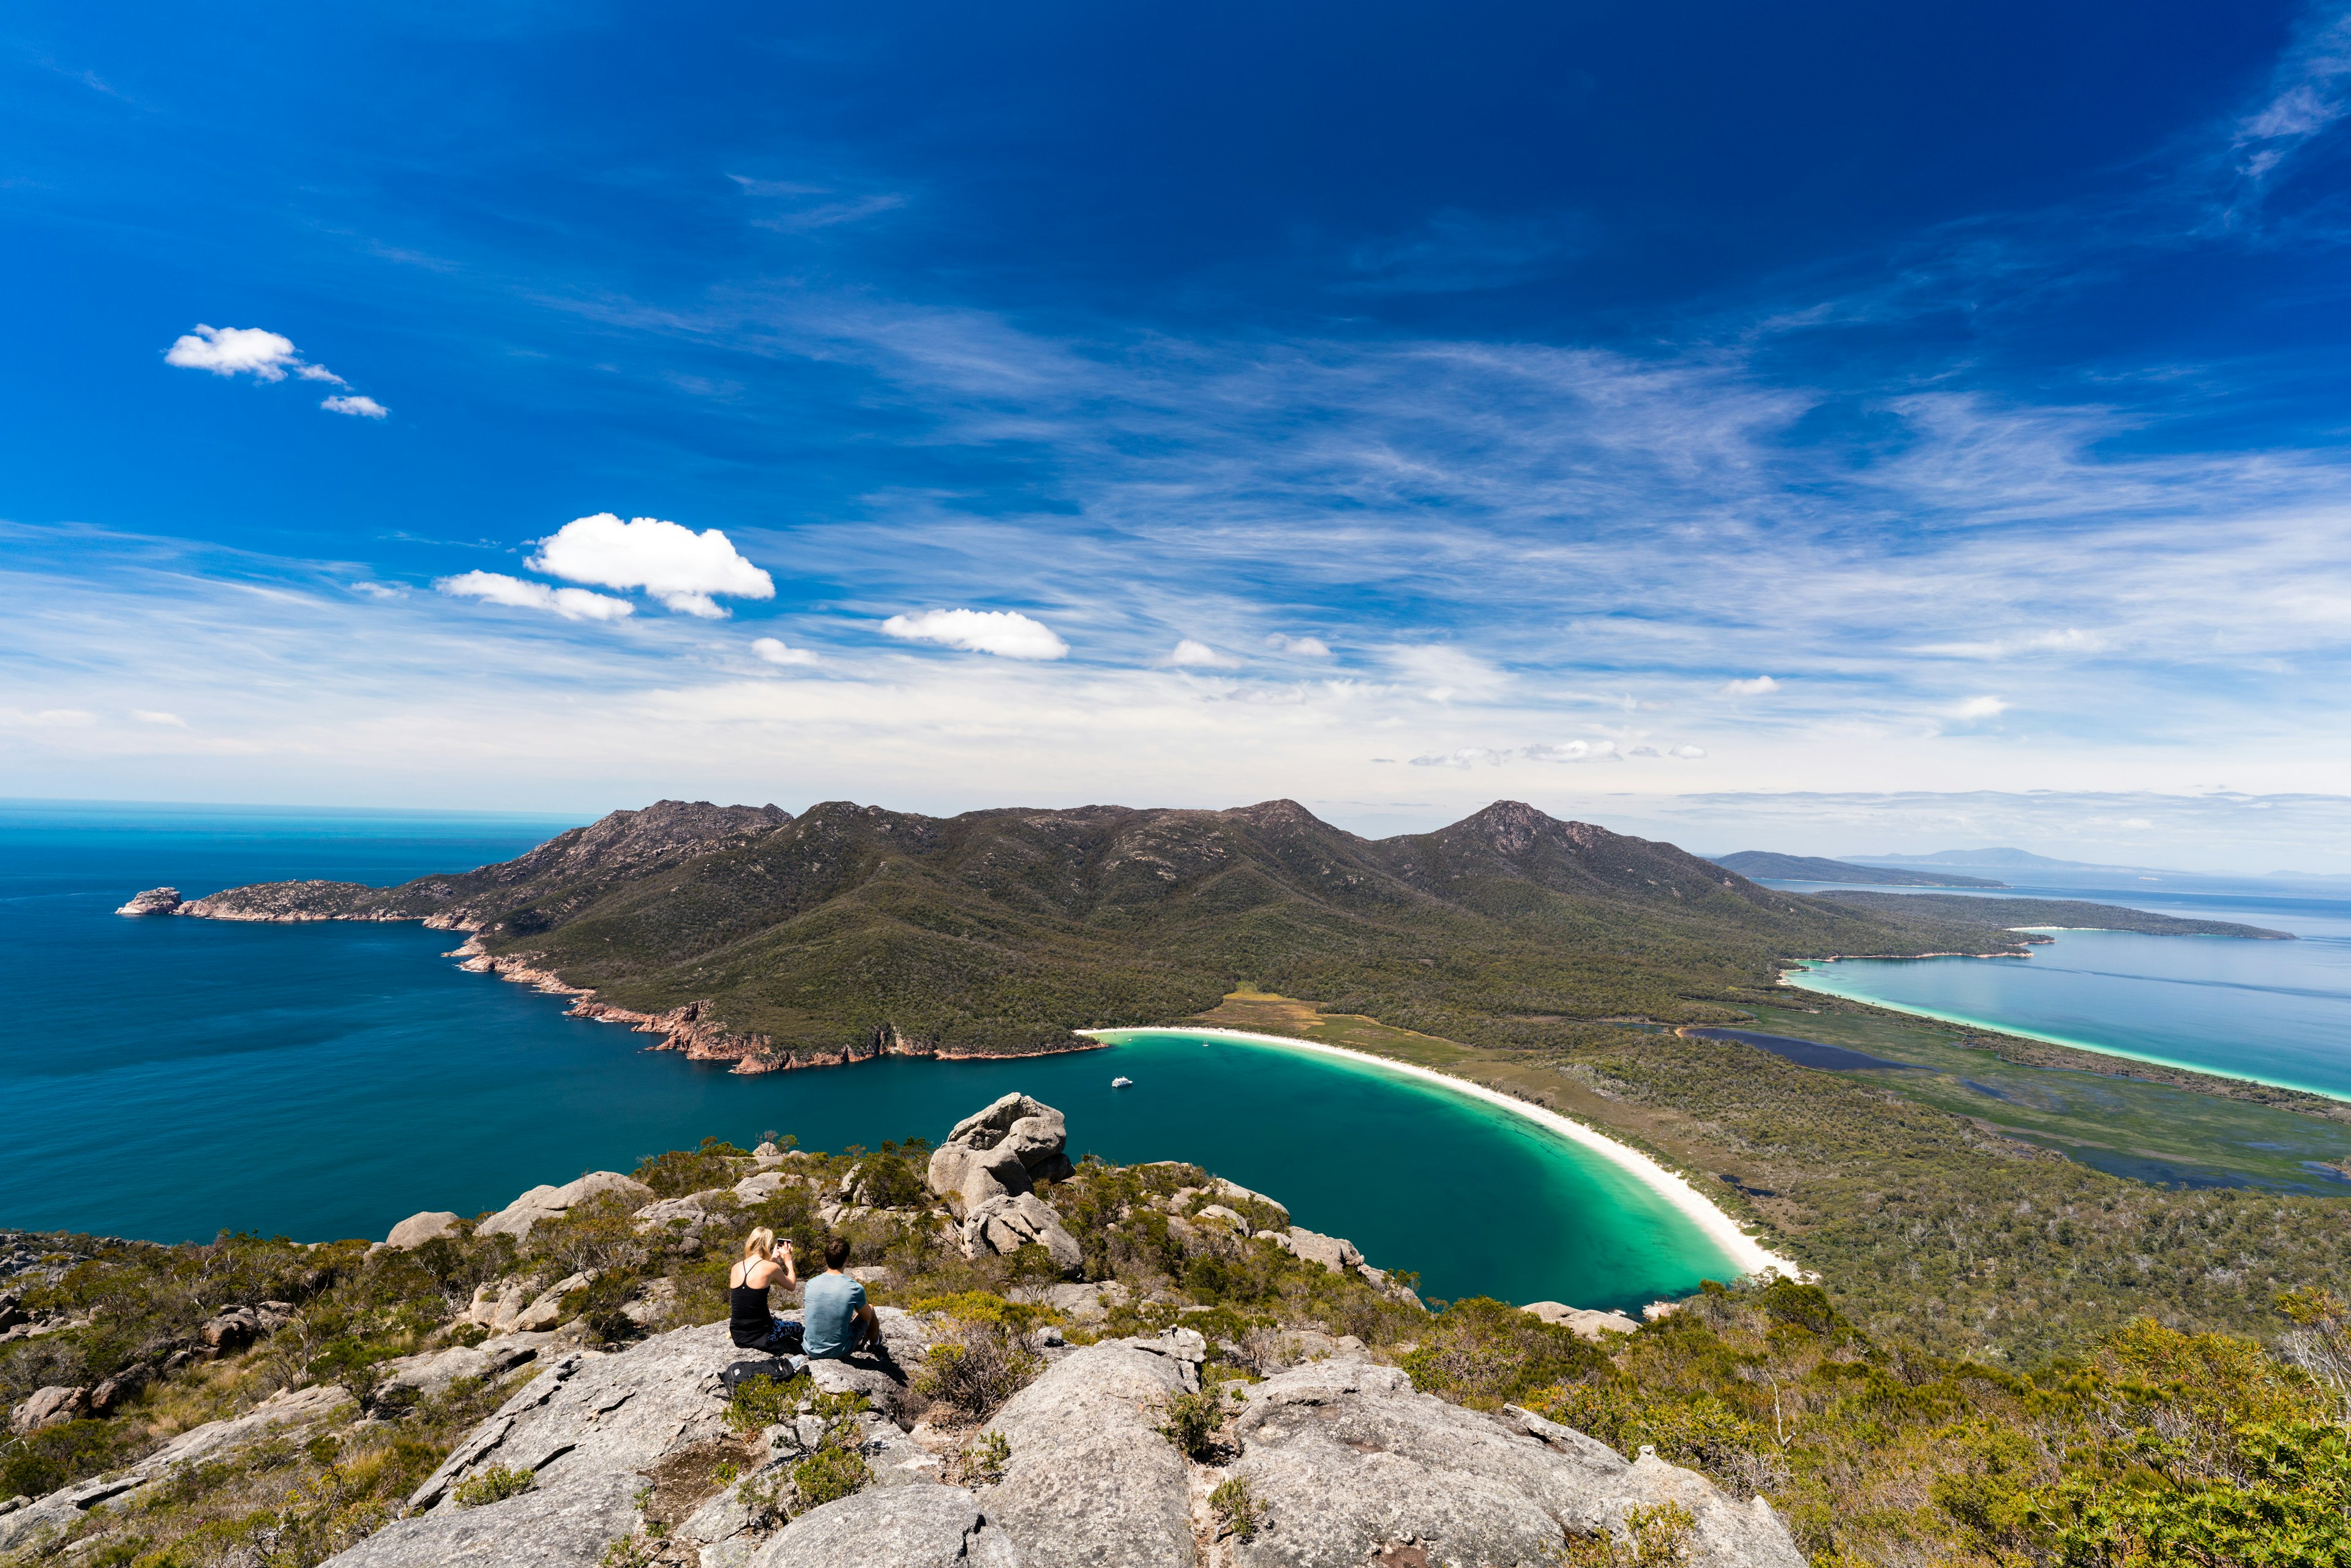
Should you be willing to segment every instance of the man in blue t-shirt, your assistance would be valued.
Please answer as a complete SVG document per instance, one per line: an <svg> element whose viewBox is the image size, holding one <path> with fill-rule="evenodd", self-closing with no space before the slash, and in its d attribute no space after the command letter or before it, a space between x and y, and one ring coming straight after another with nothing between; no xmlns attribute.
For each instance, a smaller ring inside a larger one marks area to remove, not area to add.
<svg viewBox="0 0 2351 1568"><path fill-rule="evenodd" d="M842 1270L850 1252L850 1240L841 1236L827 1238L823 1249L825 1272L805 1282L802 1300L803 1338L801 1352L810 1359L841 1359L858 1350L882 1345L878 1315L866 1301L863 1285Z"/></svg>

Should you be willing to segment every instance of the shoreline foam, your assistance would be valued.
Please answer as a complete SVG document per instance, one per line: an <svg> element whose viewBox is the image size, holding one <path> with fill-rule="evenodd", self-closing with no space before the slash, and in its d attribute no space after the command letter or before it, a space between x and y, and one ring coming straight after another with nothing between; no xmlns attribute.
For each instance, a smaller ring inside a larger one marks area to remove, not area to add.
<svg viewBox="0 0 2351 1568"><path fill-rule="evenodd" d="M1574 1119L1473 1082L1424 1067L1311 1040L1218 1028L1163 1026L1106 1029L1075 1031L1092 1036L1161 1034L1209 1036L1318 1052L1426 1080L1442 1087L1498 1106L1588 1149L1621 1168L1688 1220L1745 1274L1770 1270L1798 1281L1812 1277L1800 1265L1766 1249L1680 1174L1667 1168L1652 1156Z"/></svg>

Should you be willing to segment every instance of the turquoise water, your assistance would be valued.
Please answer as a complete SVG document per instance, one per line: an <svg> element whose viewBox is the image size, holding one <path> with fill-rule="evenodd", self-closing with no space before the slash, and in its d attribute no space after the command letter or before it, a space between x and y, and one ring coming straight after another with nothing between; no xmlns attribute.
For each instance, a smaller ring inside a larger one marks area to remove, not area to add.
<svg viewBox="0 0 2351 1568"><path fill-rule="evenodd" d="M1420 1270L1425 1292L1632 1308L1729 1271L1712 1244L1609 1164L1509 1113L1451 1092L1298 1051L1154 1032L1102 1051L1002 1063L906 1061L746 1078L644 1049L644 1036L564 1017L560 1000L460 970L444 955L456 938L408 925L261 925L111 915L132 892L167 883L192 895L253 880L310 875L379 883L509 857L569 823L534 819L45 807L0 803L0 950L12 954L16 996L0 1046L0 1224L185 1240L230 1227L309 1239L380 1235L408 1212L497 1207L521 1190L717 1134L746 1145L773 1128L821 1149L943 1133L961 1115L1013 1089L1042 1097L1068 1113L1073 1148L1119 1162L1186 1158L1286 1202L1299 1225L1354 1239L1374 1263Z"/></svg>
<svg viewBox="0 0 2351 1568"><path fill-rule="evenodd" d="M2022 959L1844 960L1811 967L1789 977L1793 985L1980 1028L2002 1030L2097 1051L2351 1099L2351 901L2242 887L2182 892L2079 876L2063 886L2022 886L1982 896L2085 899L2178 915L2229 920L2295 934L2294 942L2065 930ZM1773 883L1811 892L1821 884Z"/></svg>

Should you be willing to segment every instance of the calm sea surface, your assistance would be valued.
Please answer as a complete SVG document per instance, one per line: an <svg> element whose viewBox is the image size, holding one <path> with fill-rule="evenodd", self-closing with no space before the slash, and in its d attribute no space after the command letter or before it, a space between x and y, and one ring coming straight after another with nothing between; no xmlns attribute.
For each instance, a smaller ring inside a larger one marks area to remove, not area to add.
<svg viewBox="0 0 2351 1568"><path fill-rule="evenodd" d="M453 936L407 925L245 925L111 915L133 892L168 883L190 896L254 881L313 876L385 883L510 857L570 823L541 819L14 804L0 802L0 951L9 955L14 1004L0 1032L0 1224L184 1240L229 1228L315 1239L379 1235L411 1211L498 1207L523 1189L719 1135L747 1145L772 1128L819 1149L944 1133L958 1117L1014 1089L1038 1095L1068 1113L1073 1149L1120 1162L1184 1157L1286 1202L1299 1225L1354 1239L1374 1263L1420 1270L1425 1292L1632 1308L1729 1271L1711 1243L1612 1166L1508 1113L1463 1095L1293 1051L1156 1033L1098 1051L997 1064L886 1060L853 1067L745 1077L643 1049L645 1036L563 1017L561 1001L455 967Z"/></svg>
<svg viewBox="0 0 2351 1568"><path fill-rule="evenodd" d="M1790 978L1801 987L1947 1019L2159 1062L2351 1099L2351 901L2298 888L2200 877L2148 878L2077 871L1980 896L2080 899L2189 917L2230 921L2295 934L2294 942L2065 930L2022 959L1846 960L1812 967ZM1772 884L1810 894L1831 884L1774 881Z"/></svg>

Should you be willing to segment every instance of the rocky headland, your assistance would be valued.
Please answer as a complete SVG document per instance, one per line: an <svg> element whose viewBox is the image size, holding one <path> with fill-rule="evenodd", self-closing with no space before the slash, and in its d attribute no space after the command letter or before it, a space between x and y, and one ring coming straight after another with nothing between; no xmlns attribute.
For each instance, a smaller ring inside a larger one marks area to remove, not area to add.
<svg viewBox="0 0 2351 1568"><path fill-rule="evenodd" d="M1016 1093L965 1117L935 1145L848 1157L716 1145L528 1190L494 1214L417 1213L379 1240L290 1249L294 1299L225 1304L120 1366L103 1387L55 1384L15 1401L9 1426L21 1443L151 1419L155 1437L45 1494L0 1502L0 1563L113 1561L169 1538L183 1543L155 1562L325 1562L361 1568L485 1564L883 1568L984 1563L1000 1568L1280 1568L1614 1563L1642 1543L1669 1541L1677 1563L1798 1568L1804 1559L1770 1503L1644 1450L1628 1456L1517 1401L1460 1380L1461 1343L1398 1276L1371 1264L1350 1241L1293 1226L1280 1202L1181 1163L1120 1168L1071 1163L1062 1113ZM882 1351L795 1369L732 1346L711 1281L753 1222L800 1236L852 1235L884 1329ZM1511 1354L1570 1364L1639 1325L1550 1302L1504 1315ZM27 1293L57 1289L120 1254L151 1267L176 1250L111 1242L23 1268ZM172 1422L202 1389L239 1391L210 1421ZM379 1474L398 1495L303 1511ZM292 1493L273 1478L292 1454L317 1476ZM228 1535L275 1555L205 1555Z"/></svg>

